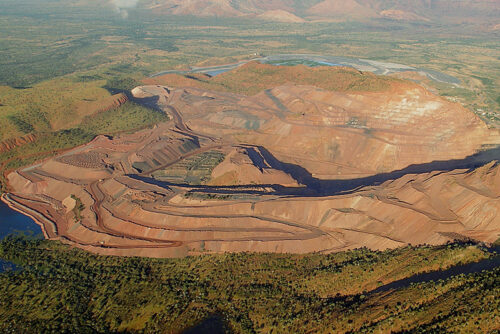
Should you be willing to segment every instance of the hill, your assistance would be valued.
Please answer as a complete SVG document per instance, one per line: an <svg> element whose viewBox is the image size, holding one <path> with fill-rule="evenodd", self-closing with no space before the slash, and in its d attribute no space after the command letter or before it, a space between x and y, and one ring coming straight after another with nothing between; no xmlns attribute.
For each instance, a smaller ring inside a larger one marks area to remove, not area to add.
<svg viewBox="0 0 500 334"><path fill-rule="evenodd" d="M305 22L305 20L293 14L283 10L270 10L258 15L257 18L260 19L270 21L281 22L285 22L300 23Z"/></svg>
<svg viewBox="0 0 500 334"><path fill-rule="evenodd" d="M227 0L190 0L186 1L172 0L148 0L143 5L161 15L184 15L230 17L256 17L279 21L286 17L292 23L291 17L297 17L310 20L327 20L344 21L349 20L392 19L396 20L459 24L465 22L484 23L484 20L495 21L500 13L497 1L491 0L467 0L463 1L445 0L406 0L402 1L386 0L348 0L344 1L332 0L311 0L305 1L283 0L264 1L246 0L231 1ZM269 15L280 11L280 15Z"/></svg>
<svg viewBox="0 0 500 334"><path fill-rule="evenodd" d="M248 95L254 95L264 90L288 83L293 83L299 85L310 85L332 91L382 91L390 87L390 83L399 80L389 77L377 76L369 72L364 73L349 67L336 67L324 66L312 68L305 65L291 66L276 66L255 61L251 61L235 69L213 77L202 74L192 74L188 75L170 74L144 79L143 83L150 85L158 84L179 87L196 87L209 89L217 91L224 91Z"/></svg>
<svg viewBox="0 0 500 334"><path fill-rule="evenodd" d="M58 151L82 144L101 134L111 134L152 125L158 121L167 119L166 115L136 104L125 94L128 85L135 80L117 77L105 79L105 77L74 74L41 82L30 87L16 88L0 85L0 126L2 130L0 134L0 187L3 191L5 185L4 173L10 169L53 154Z"/></svg>
<svg viewBox="0 0 500 334"><path fill-rule="evenodd" d="M162 14L206 16L238 16L262 14L266 12L278 11L301 15L311 6L321 0L307 0L303 1L289 0L272 0L268 1L258 0L238 0L234 1L226 0L189 0L185 1L181 0L146 0L142 5L155 11Z"/></svg>

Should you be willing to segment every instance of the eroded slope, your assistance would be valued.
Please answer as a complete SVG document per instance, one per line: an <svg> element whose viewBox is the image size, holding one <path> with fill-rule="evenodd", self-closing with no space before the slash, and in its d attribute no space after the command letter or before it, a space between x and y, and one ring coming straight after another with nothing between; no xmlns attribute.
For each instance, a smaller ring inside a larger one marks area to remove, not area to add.
<svg viewBox="0 0 500 334"><path fill-rule="evenodd" d="M367 91L352 88L342 75L339 80L346 89L334 89L336 77L331 75L320 88L310 84L326 75L318 68L303 77L287 68L272 68L271 81L278 85L253 95L233 93L240 82L244 90L269 83L251 83L256 68L253 63L245 73L245 68L221 78L218 85L232 76L241 80L232 82L234 89L207 90L200 85L176 88L156 85L138 87L132 91L137 100L172 116L173 121L131 134L123 134L113 138L101 136L88 144L34 166L19 170L8 175L12 192L2 198L9 204L33 216L42 224L48 237L61 239L91 251L107 254L166 257L209 252L239 251L280 252L330 252L364 246L377 249L424 243L438 244L457 238L472 238L488 242L497 240L500 230L500 175L497 148L476 155L485 146L500 143L498 133L488 129L477 117L460 106L435 96L415 84L352 72L350 84L362 82L384 83L376 89Z"/></svg>

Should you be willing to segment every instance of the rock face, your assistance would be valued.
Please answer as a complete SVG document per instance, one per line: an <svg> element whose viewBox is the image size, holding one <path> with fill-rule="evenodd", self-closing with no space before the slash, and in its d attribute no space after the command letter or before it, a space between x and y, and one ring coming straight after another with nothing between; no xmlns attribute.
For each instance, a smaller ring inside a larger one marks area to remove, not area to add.
<svg viewBox="0 0 500 334"><path fill-rule="evenodd" d="M293 179L293 177L285 172L272 167L273 163L265 158L258 150L251 147L238 147L229 152L223 162L217 165L211 174L210 185L221 186L229 185L272 184L278 184L293 187L298 186L297 180Z"/></svg>
<svg viewBox="0 0 500 334"><path fill-rule="evenodd" d="M163 110L172 116L172 121L131 134L122 134L112 138L101 136L90 143L38 164L9 174L8 180L13 192L4 196L3 200L34 217L44 225L46 235L94 252L117 255L171 257L208 252L245 251L268 252L332 252L364 246L374 249L384 249L409 244L439 244L457 238L470 238L487 242L494 242L500 234L500 150L494 146L500 143L498 133L488 129L482 121L462 107L432 94L416 84L391 80L385 89L374 91L332 91L308 85L282 84L252 96L213 91L198 87L141 86L132 91L135 98ZM77 216L67 198L79 199L85 206Z"/></svg>

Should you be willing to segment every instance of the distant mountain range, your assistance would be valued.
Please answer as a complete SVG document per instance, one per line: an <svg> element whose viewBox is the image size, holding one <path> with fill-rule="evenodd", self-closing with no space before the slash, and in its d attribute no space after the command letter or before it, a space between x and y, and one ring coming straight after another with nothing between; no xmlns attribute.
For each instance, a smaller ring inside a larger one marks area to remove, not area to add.
<svg viewBox="0 0 500 334"><path fill-rule="evenodd" d="M451 23L488 22L500 24L500 0L302 0L164 0L143 0L139 4L161 15L182 15L232 17L255 17L270 20L292 22L327 20L341 21L352 20L387 19L404 21L439 22Z"/></svg>

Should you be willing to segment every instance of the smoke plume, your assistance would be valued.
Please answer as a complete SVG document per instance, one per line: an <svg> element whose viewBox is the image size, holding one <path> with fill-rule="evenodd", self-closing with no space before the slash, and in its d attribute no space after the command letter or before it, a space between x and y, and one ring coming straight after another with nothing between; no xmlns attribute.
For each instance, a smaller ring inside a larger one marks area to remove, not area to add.
<svg viewBox="0 0 500 334"><path fill-rule="evenodd" d="M128 9L133 8L137 6L138 0L111 0L113 5L114 5L115 9L124 19L128 18Z"/></svg>

